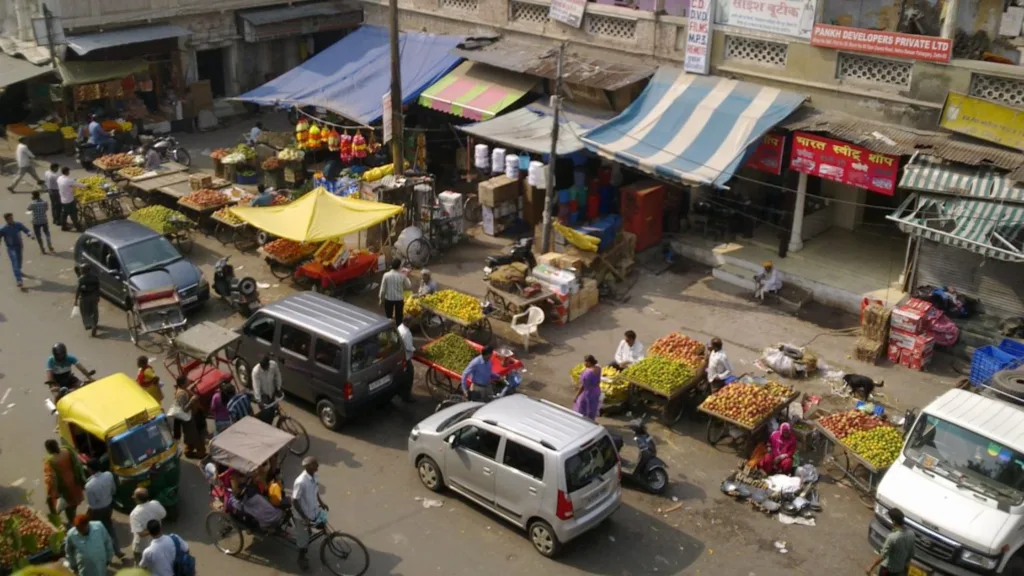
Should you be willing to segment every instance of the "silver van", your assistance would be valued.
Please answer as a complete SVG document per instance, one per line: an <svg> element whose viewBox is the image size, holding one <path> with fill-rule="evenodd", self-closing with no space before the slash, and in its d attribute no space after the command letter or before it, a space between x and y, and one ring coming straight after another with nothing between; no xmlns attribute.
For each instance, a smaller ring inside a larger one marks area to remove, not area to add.
<svg viewBox="0 0 1024 576"><path fill-rule="evenodd" d="M432 415L414 427L409 438L409 457L424 485L434 492L449 488L526 530L532 544L539 553L547 557L555 556L564 544L593 528L615 512L621 503L621 466L613 441L606 429L568 409L553 403L518 394L484 404L473 402L460 403Z"/></svg>
<svg viewBox="0 0 1024 576"><path fill-rule="evenodd" d="M363 406L388 403L398 392L405 361L405 354L394 323L382 316L314 292L303 292L283 298L260 309L240 329L242 336L234 363L239 379L247 387L251 387L251 369L264 354L270 353L279 365L284 391L316 405L316 414L325 427L336 430L348 418L358 413Z"/></svg>

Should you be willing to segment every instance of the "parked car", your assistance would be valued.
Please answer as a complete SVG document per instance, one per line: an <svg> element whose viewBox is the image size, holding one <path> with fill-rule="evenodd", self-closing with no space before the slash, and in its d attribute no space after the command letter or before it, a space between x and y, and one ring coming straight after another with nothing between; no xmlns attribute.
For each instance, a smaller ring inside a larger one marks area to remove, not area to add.
<svg viewBox="0 0 1024 576"><path fill-rule="evenodd" d="M621 503L621 471L619 458L612 439L605 428L562 406L523 395L513 395L484 404L473 402L460 403L432 415L413 427L408 441L410 462L416 467L421 482L430 490L439 491L449 488L525 530L535 549L545 557L554 557L565 543L592 529L614 513Z"/></svg>
<svg viewBox="0 0 1024 576"><path fill-rule="evenodd" d="M242 336L234 363L240 382L251 387L251 370L264 354L271 354L279 365L284 390L315 405L320 422L329 429L338 429L345 420L359 413L364 406L387 404L397 393L406 359L394 322L382 316L315 292L302 292L281 299L260 309L240 328Z"/></svg>
<svg viewBox="0 0 1024 576"><path fill-rule="evenodd" d="M116 220L88 228L79 238L74 249L74 264L76 274L80 274L81 264L90 263L99 277L101 290L105 296L120 306L127 306L130 287L138 292L166 288L171 282L177 288L183 307L187 310L198 307L209 300L210 288L200 269L182 256L167 239L149 228L138 223L126 220Z"/></svg>

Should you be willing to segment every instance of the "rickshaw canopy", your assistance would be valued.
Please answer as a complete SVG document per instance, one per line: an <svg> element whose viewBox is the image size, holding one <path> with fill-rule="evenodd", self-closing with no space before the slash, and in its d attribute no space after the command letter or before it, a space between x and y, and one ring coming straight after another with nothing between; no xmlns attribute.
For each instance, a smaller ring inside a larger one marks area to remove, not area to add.
<svg viewBox="0 0 1024 576"><path fill-rule="evenodd" d="M222 350L234 344L240 339L241 335L235 331L213 323L205 321L186 330L173 338L173 350L197 359L206 360L217 354Z"/></svg>
<svg viewBox="0 0 1024 576"><path fill-rule="evenodd" d="M402 212L401 206L336 196L320 186L292 203L270 207L232 207L231 212L247 223L272 235L298 242L322 242L364 230L382 222Z"/></svg>
<svg viewBox="0 0 1024 576"><path fill-rule="evenodd" d="M252 473L286 447L295 437L248 415L214 437L210 445L210 455L213 461L244 474Z"/></svg>
<svg viewBox="0 0 1024 576"><path fill-rule="evenodd" d="M132 379L123 373L117 373L81 387L67 394L56 403L57 413L62 420L77 427L98 438L105 440L138 425L148 421L162 413L161 405ZM129 422L137 418L140 422Z"/></svg>

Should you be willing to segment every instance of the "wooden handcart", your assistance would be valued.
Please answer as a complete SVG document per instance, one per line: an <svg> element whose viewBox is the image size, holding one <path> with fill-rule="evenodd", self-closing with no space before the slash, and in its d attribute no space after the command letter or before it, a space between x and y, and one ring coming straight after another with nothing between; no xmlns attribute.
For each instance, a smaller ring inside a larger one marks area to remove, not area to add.
<svg viewBox="0 0 1024 576"><path fill-rule="evenodd" d="M264 258L270 268L271 274L276 278L280 280L284 280L292 277L299 266L311 259L315 251L301 255L292 260L288 261L283 260L269 253L260 246L259 252Z"/></svg>
<svg viewBox="0 0 1024 576"><path fill-rule="evenodd" d="M421 299L420 304L422 311L419 318L421 329L425 337L432 340L439 338L448 332L456 332L468 340L484 345L490 344L493 338L493 330L489 319L485 313L478 320L471 322L449 315L426 304Z"/></svg>
<svg viewBox="0 0 1024 576"><path fill-rule="evenodd" d="M682 417L687 399L694 393L701 378L700 373L695 373L690 379L668 393L654 388L642 382L637 381L621 374L616 379L630 384L629 398L626 402L632 407L643 406L654 409L663 423L670 425L677 423Z"/></svg>
<svg viewBox="0 0 1024 576"><path fill-rule="evenodd" d="M140 208L153 202L152 193L159 192L170 195L175 201L181 197L166 192L164 188L170 186L184 183L186 191L188 188L188 174L180 172L148 178L133 182L129 182L128 187L129 195L132 199L132 203L136 208Z"/></svg>
<svg viewBox="0 0 1024 576"><path fill-rule="evenodd" d="M346 291L355 290L360 286L364 286L368 283L371 276L376 273L378 264L379 254L371 252L357 252L350 255L347 261L337 267L326 265L315 259L304 263L297 267L294 274L294 279L300 286L335 297L341 297Z"/></svg>
<svg viewBox="0 0 1024 576"><path fill-rule="evenodd" d="M509 320L517 314L523 313L531 306L538 306L554 297L554 291L542 288L533 295L527 296L502 290L488 284L485 300L493 305L495 316L501 319Z"/></svg>
<svg viewBox="0 0 1024 576"><path fill-rule="evenodd" d="M117 171L119 170L134 165L132 164L108 164L102 161L102 156L93 161L93 166L99 170L106 177L113 181L117 176Z"/></svg>
<svg viewBox="0 0 1024 576"><path fill-rule="evenodd" d="M847 481L858 491L861 501L869 507L873 507L875 495L878 483L889 467L878 469L844 444L833 433L823 426L816 419L809 422L824 441L823 456L821 463L823 469L835 482Z"/></svg>
<svg viewBox="0 0 1024 576"><path fill-rule="evenodd" d="M445 400L458 393L461 383L461 373L457 373L428 359L424 351L437 341L435 338L414 353L413 360L424 365L427 369L424 377L424 381L431 397L440 402ZM513 371L524 369L523 362L510 353L501 355L496 350L491 359L492 371L496 377L503 378ZM466 342L478 352L483 349L483 346L466 338Z"/></svg>
<svg viewBox="0 0 1024 576"><path fill-rule="evenodd" d="M747 454L755 445L757 436L771 420L788 409L789 405L801 395L795 391L790 395L781 401L770 411L752 426L743 424L717 413L708 410L700 406L698 410L709 416L706 435L708 443L715 447L726 435L732 436L734 446L740 447L741 453ZM737 434L730 434L731 430L740 432Z"/></svg>
<svg viewBox="0 0 1024 576"><path fill-rule="evenodd" d="M213 213L230 204L230 202L225 195L225 200L223 203L214 205L199 205L190 203L183 198L178 200L177 205L191 212L194 216L194 221L199 229L207 235L214 229L216 222L211 226L211 217Z"/></svg>
<svg viewBox="0 0 1024 576"><path fill-rule="evenodd" d="M222 218L215 213L210 215L210 219L214 224L214 236L221 244L226 246L233 244L240 252L244 252L257 246L255 231L245 222L232 222Z"/></svg>
<svg viewBox="0 0 1024 576"><path fill-rule="evenodd" d="M121 218L125 216L124 208L121 203L122 191L116 188L111 188L105 197L87 202L83 202L76 200L78 204L78 214L83 226L88 228L96 224L100 221L99 212L101 212L106 216L105 220L109 220Z"/></svg>

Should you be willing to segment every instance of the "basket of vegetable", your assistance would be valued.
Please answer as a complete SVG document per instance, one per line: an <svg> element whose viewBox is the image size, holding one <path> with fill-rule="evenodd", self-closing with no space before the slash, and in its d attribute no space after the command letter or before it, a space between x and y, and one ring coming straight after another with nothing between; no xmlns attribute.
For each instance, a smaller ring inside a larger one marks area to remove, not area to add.
<svg viewBox="0 0 1024 576"><path fill-rule="evenodd" d="M44 519L37 511L22 505L0 514L0 572L8 570L14 571L33 564L39 564L51 561L62 554L65 534L63 530L55 528L60 521Z"/></svg>

